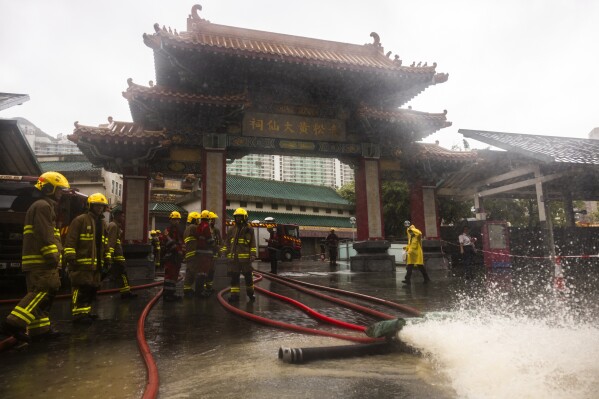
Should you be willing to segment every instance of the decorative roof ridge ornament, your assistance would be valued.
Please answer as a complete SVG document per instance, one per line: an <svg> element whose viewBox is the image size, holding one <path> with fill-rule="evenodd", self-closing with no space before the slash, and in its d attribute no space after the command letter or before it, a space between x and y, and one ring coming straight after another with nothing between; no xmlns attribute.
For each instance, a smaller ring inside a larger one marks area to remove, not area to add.
<svg viewBox="0 0 599 399"><path fill-rule="evenodd" d="M365 46L371 47L375 49L378 53L384 54L384 49L381 44L380 40L380 36L375 32L371 32L369 36L373 38L373 43L366 43ZM388 58L391 53L390 51L387 55Z"/></svg>
<svg viewBox="0 0 599 399"><path fill-rule="evenodd" d="M449 74L447 73L436 73L433 78L433 83L436 84L447 82ZM436 64L435 65L436 67Z"/></svg>
<svg viewBox="0 0 599 399"><path fill-rule="evenodd" d="M109 134L113 131L117 135L129 136L133 135L151 137L149 136L155 137L164 138L166 133L166 128L159 130L147 130L141 125L134 122L116 121L110 116L108 118L108 124L101 124L98 126L83 125L76 121L74 123L75 128L74 135L78 131L97 134Z"/></svg>
<svg viewBox="0 0 599 399"><path fill-rule="evenodd" d="M167 33L171 35L177 36L181 36L180 35L175 28L174 31L169 25L168 29L164 24L161 29L159 23L154 23L153 27L155 31L155 34L161 33ZM143 35L144 40L148 40L146 32Z"/></svg>
<svg viewBox="0 0 599 399"><path fill-rule="evenodd" d="M197 4L193 6L192 7L191 12L188 17L187 24L187 30L189 31L193 31L198 30L199 25L197 24L206 23L210 23L210 21L206 19L200 17L199 13L202 9L202 5Z"/></svg>

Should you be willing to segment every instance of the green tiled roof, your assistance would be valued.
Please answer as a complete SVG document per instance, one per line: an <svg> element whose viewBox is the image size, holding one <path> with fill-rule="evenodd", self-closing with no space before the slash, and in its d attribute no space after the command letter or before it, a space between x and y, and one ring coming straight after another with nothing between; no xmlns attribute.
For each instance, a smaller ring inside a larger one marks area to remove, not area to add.
<svg viewBox="0 0 599 399"><path fill-rule="evenodd" d="M277 223L290 224L296 224L302 226L335 227L344 227L351 228L352 226L348 217L339 217L320 215L283 213L256 211L248 211L248 216L250 221L257 220L263 221L267 217L274 217ZM226 211L228 219L233 219L233 215L234 209L227 209Z"/></svg>
<svg viewBox="0 0 599 399"><path fill-rule="evenodd" d="M149 205L149 212L154 213L169 213L173 211L177 211L181 213L182 217L189 213L185 209L175 204L171 203L158 203L150 202ZM119 204L111 209L121 209L123 205Z"/></svg>
<svg viewBox="0 0 599 399"><path fill-rule="evenodd" d="M175 204L171 203L153 203L153 202L149 204L149 212L160 213L160 212L169 213L174 211L178 211L182 216L187 214L187 210Z"/></svg>
<svg viewBox="0 0 599 399"><path fill-rule="evenodd" d="M81 161L49 161L45 162L39 162L43 172L51 171L66 172L77 172L96 171L101 170L101 167L94 167L91 162Z"/></svg>
<svg viewBox="0 0 599 399"><path fill-rule="evenodd" d="M345 199L338 195L336 191L329 187L320 186L263 179L239 176L235 175L227 175L226 180L226 189L227 195L242 195L272 199L293 200L304 202L325 202L334 205L350 205Z"/></svg>

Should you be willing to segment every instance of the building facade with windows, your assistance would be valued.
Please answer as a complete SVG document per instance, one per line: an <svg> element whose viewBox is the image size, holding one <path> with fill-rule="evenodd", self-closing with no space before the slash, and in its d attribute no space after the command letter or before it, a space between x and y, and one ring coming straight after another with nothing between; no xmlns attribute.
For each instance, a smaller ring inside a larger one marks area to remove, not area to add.
<svg viewBox="0 0 599 399"><path fill-rule="evenodd" d="M354 172L349 165L345 164L334 158L301 157L293 156L267 155L258 155L252 154L236 160L227 165L227 174L252 177L297 183L302 183L337 188L354 181Z"/></svg>

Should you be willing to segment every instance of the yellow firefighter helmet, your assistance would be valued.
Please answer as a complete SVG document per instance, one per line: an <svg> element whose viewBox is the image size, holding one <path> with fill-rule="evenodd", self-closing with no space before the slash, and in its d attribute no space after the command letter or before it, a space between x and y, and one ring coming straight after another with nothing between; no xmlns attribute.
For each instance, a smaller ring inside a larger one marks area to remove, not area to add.
<svg viewBox="0 0 599 399"><path fill-rule="evenodd" d="M181 219L181 214L177 211L172 211L169 216L169 219Z"/></svg>
<svg viewBox="0 0 599 399"><path fill-rule="evenodd" d="M210 213L211 212L207 210L203 210L200 215L200 218L203 219L209 219Z"/></svg>
<svg viewBox="0 0 599 399"><path fill-rule="evenodd" d="M192 221L200 218L200 213L194 211L189 213L187 219L187 223L192 223Z"/></svg>
<svg viewBox="0 0 599 399"><path fill-rule="evenodd" d="M42 191L45 195L51 195L55 193L57 187L61 189L69 189L70 187L68 180L61 174L57 172L50 171L44 173L40 175L35 186L38 190Z"/></svg>
<svg viewBox="0 0 599 399"><path fill-rule="evenodd" d="M95 204L99 204L103 205L108 206L108 201L106 197L101 193L94 193L89 196L87 201L90 206Z"/></svg>

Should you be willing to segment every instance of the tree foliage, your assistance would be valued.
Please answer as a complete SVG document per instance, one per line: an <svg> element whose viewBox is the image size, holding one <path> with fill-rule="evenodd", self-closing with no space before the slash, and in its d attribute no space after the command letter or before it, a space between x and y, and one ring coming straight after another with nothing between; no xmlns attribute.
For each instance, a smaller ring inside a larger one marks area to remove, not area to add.
<svg viewBox="0 0 599 399"><path fill-rule="evenodd" d="M438 197L438 207L439 217L444 225L448 225L452 224L457 225L463 220L474 216L472 211L473 205L473 201L457 201L452 198L446 197Z"/></svg>
<svg viewBox="0 0 599 399"><path fill-rule="evenodd" d="M385 181L382 186L382 197L385 237L396 236L401 236L405 235L403 222L410 219L409 189L408 184L404 181Z"/></svg>
<svg viewBox="0 0 599 399"><path fill-rule="evenodd" d="M389 181L383 183L381 189L383 212L384 226L385 236L398 236L404 234L403 229L403 221L409 219L410 210L409 205L409 187L405 181ZM355 205L355 183L351 182L339 188L337 192L340 196L344 198L353 205Z"/></svg>
<svg viewBox="0 0 599 399"><path fill-rule="evenodd" d="M341 186L338 190L337 188L337 193L343 198L347 200L351 205L355 206L356 202L355 193L355 182L353 181Z"/></svg>

